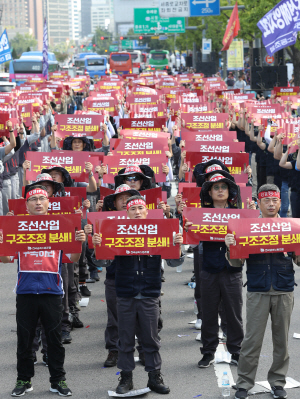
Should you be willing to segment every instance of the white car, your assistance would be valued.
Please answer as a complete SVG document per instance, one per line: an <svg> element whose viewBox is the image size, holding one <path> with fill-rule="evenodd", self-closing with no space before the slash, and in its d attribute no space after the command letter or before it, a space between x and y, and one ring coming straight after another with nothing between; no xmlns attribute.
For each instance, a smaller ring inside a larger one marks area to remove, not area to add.
<svg viewBox="0 0 300 399"><path fill-rule="evenodd" d="M10 82L9 79L9 73L0 73L0 92L9 92L13 90L16 86L16 83L14 82Z"/></svg>

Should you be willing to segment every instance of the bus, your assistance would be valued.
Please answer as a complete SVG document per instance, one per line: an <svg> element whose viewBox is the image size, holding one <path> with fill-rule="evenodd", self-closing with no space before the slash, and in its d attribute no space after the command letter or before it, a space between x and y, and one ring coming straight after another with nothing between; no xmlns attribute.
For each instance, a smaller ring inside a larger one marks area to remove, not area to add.
<svg viewBox="0 0 300 399"><path fill-rule="evenodd" d="M11 82L16 82L17 85L24 83L27 79L39 77L43 77L42 70L43 70L42 61L43 59L42 52L38 51L32 51L28 52L24 52L21 56L20 59L12 60L9 65L9 77ZM54 72L59 70L59 64L56 58L54 53L48 52L48 72Z"/></svg>
<svg viewBox="0 0 300 399"><path fill-rule="evenodd" d="M84 74L89 75L92 79L96 76L102 76L106 74L107 74L107 58L103 56L97 55L89 55L84 58L84 63L85 61L84 68Z"/></svg>
<svg viewBox="0 0 300 399"><path fill-rule="evenodd" d="M127 52L112 52L110 55L110 72L114 72L119 75L128 74L132 73L132 62L131 53Z"/></svg>
<svg viewBox="0 0 300 399"><path fill-rule="evenodd" d="M132 63L132 69L134 74L139 74L140 72L140 67L142 70L145 69L145 64L143 63L143 59L142 54L140 50L131 50L129 49L126 51L131 53Z"/></svg>
<svg viewBox="0 0 300 399"><path fill-rule="evenodd" d="M170 60L169 51L167 50L151 50L150 53L149 63L150 67L155 69L156 70L170 69Z"/></svg>
<svg viewBox="0 0 300 399"><path fill-rule="evenodd" d="M84 53L80 53L75 56L73 66L74 66L76 71L76 75L82 75L84 74L85 64L84 58L87 56L96 56L99 54L92 52L86 52Z"/></svg>

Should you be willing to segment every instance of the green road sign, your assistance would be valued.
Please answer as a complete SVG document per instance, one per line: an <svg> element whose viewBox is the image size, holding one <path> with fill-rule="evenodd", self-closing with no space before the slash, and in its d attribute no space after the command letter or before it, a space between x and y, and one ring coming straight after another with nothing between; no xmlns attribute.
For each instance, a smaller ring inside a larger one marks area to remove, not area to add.
<svg viewBox="0 0 300 399"><path fill-rule="evenodd" d="M122 43L122 49L133 49L133 40L122 40L121 45Z"/></svg>
<svg viewBox="0 0 300 399"><path fill-rule="evenodd" d="M185 18L183 17L164 18L160 18L158 8L134 8L134 33L139 34L144 34L148 33L152 34L163 33L185 33Z"/></svg>
<svg viewBox="0 0 300 399"><path fill-rule="evenodd" d="M118 45L110 45L109 48L110 53L111 52L115 52L119 50L119 49Z"/></svg>
<svg viewBox="0 0 300 399"><path fill-rule="evenodd" d="M90 46L86 47L87 52L88 51L91 51L93 47L91 46Z"/></svg>

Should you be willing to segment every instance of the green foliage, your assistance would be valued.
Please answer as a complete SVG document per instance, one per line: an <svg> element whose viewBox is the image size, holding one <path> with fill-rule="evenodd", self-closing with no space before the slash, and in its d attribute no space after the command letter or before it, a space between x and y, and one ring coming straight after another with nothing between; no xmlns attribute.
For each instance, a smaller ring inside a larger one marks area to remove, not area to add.
<svg viewBox="0 0 300 399"><path fill-rule="evenodd" d="M11 55L12 53L12 58L15 59L19 58L15 49L13 48L12 52Z"/></svg>
<svg viewBox="0 0 300 399"><path fill-rule="evenodd" d="M54 53L56 57L57 61L63 63L68 57L68 53L63 53L55 51Z"/></svg>
<svg viewBox="0 0 300 399"><path fill-rule="evenodd" d="M112 45L113 40L112 39L111 33L104 29L100 27L98 27L94 35L92 40L92 44L96 44L95 48L93 47L92 51L102 55L107 54L109 54L109 46ZM109 37L109 39L107 39L101 40L101 37ZM107 50L107 52L104 51Z"/></svg>
<svg viewBox="0 0 300 399"><path fill-rule="evenodd" d="M36 51L37 45L37 40L31 35L27 33L24 35L19 34L21 33L17 33L15 37L11 40L10 41L10 45L15 51L15 55L16 53L19 58L23 52L30 51L30 47L31 48Z"/></svg>

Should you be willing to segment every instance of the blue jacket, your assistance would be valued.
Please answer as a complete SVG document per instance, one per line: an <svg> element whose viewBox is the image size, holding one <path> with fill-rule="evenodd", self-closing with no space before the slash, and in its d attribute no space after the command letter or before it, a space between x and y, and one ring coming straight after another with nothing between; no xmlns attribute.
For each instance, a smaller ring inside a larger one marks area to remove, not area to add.
<svg viewBox="0 0 300 399"><path fill-rule="evenodd" d="M161 293L161 256L116 256L115 259L116 270L115 279L116 291L117 297L122 297L131 298L136 296L140 293L146 297L159 297ZM172 260L166 260L167 264L172 267L180 266L184 261L184 255L181 258Z"/></svg>
<svg viewBox="0 0 300 399"><path fill-rule="evenodd" d="M285 256L284 253L273 253L271 254L250 254L247 260L247 290L250 292L268 292L272 286L274 290L278 291L293 292L295 283L294 276L294 270L291 256Z"/></svg>
<svg viewBox="0 0 300 399"><path fill-rule="evenodd" d="M217 242L203 241L203 261L202 270L205 270L206 272L214 274L222 272L224 269L231 273L240 272L242 271L242 267L232 267L229 263L225 257L226 250L226 246L224 242Z"/></svg>

